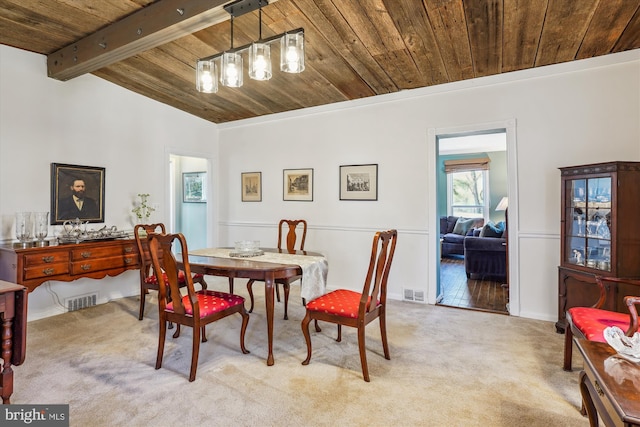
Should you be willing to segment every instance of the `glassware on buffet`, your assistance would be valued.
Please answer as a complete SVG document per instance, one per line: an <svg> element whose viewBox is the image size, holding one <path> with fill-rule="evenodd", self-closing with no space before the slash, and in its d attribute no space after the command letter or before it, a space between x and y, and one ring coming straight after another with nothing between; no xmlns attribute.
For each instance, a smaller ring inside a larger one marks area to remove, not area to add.
<svg viewBox="0 0 640 427"><path fill-rule="evenodd" d="M32 246L33 218L32 212L18 212L15 214L16 220L16 237L19 241L18 246L25 248Z"/></svg>
<svg viewBox="0 0 640 427"><path fill-rule="evenodd" d="M37 240L36 242L36 246L41 247L48 246L49 242L44 240L48 234L48 224L49 212L34 212L35 220L35 231L34 235Z"/></svg>

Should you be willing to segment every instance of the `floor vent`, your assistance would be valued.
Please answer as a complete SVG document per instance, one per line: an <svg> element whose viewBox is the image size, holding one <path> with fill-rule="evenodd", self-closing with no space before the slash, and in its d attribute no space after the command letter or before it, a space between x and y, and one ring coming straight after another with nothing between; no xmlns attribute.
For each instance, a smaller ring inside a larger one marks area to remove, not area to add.
<svg viewBox="0 0 640 427"><path fill-rule="evenodd" d="M425 295L424 291L418 291L410 289L403 289L403 300L407 301L424 302L425 300Z"/></svg>
<svg viewBox="0 0 640 427"><path fill-rule="evenodd" d="M68 312L75 311L85 308L95 306L97 302L98 293L90 293L92 294L87 294L65 299L65 306Z"/></svg>
<svg viewBox="0 0 640 427"><path fill-rule="evenodd" d="M403 289L403 299L406 301L414 301L414 290L410 289Z"/></svg>

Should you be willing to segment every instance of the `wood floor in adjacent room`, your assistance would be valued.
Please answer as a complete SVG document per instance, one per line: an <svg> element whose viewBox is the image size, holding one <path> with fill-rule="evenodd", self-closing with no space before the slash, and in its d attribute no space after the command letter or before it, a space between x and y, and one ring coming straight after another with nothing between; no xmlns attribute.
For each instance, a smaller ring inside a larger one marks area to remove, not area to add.
<svg viewBox="0 0 640 427"><path fill-rule="evenodd" d="M440 281L443 297L437 305L443 305L504 314L508 314L507 305L509 301L509 294L508 287L503 287L502 282L490 280L467 279L464 266L464 258L445 257L441 260Z"/></svg>

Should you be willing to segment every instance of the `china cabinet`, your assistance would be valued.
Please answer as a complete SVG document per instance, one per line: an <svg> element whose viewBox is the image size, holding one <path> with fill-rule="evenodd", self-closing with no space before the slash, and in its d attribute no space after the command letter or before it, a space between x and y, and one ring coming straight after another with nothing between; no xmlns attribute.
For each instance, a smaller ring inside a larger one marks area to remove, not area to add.
<svg viewBox="0 0 640 427"><path fill-rule="evenodd" d="M564 332L566 325L565 313L567 309L577 306L592 306L598 299L599 293L594 276L640 278L640 162L609 162L603 163L561 168L561 259L559 269L559 291L557 332ZM606 283L607 300L604 309L627 313L623 300L625 295L640 295L640 287Z"/></svg>

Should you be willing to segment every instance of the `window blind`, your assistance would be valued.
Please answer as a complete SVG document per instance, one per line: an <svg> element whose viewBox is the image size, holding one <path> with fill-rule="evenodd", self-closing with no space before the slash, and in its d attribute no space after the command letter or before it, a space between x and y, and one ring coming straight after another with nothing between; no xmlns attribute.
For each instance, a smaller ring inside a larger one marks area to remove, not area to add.
<svg viewBox="0 0 640 427"><path fill-rule="evenodd" d="M453 160L445 160L444 162L445 172L447 173L468 171L477 170L489 170L489 166L490 160L488 157L483 157L481 158L476 158Z"/></svg>

